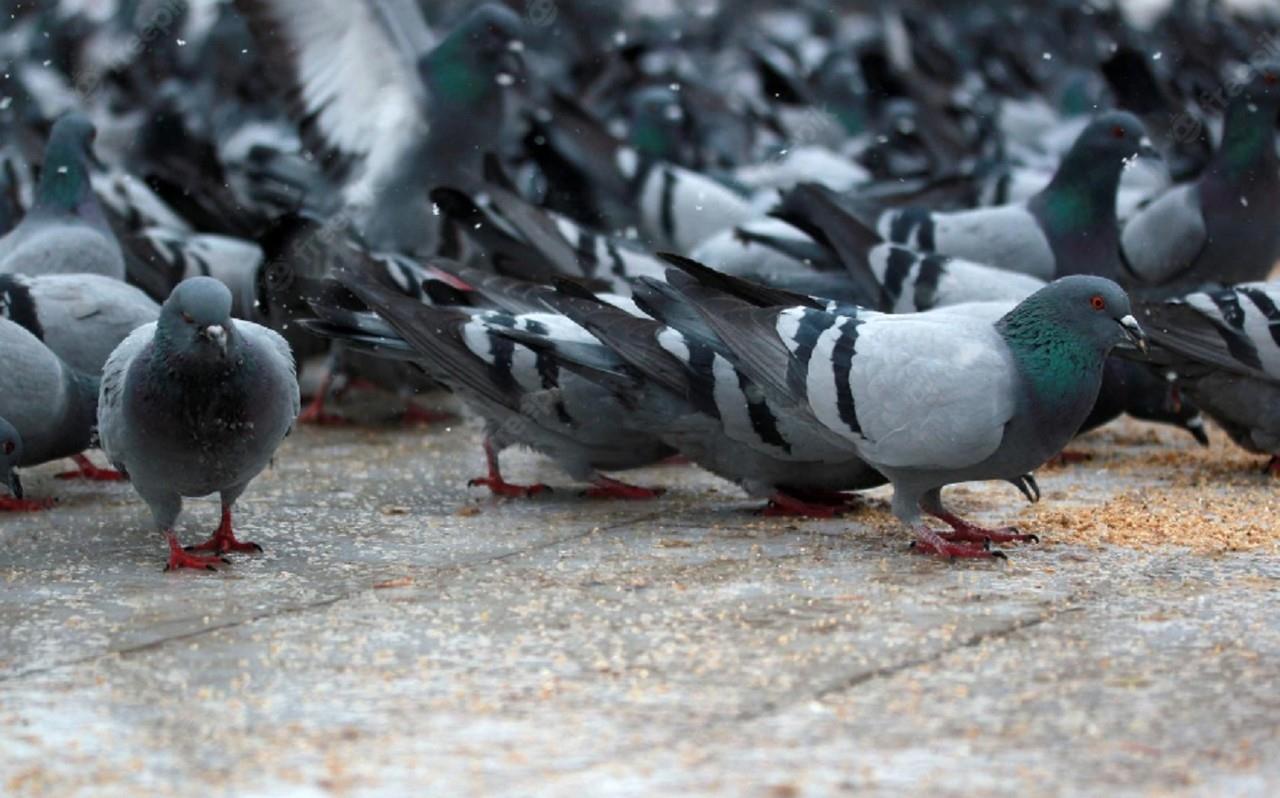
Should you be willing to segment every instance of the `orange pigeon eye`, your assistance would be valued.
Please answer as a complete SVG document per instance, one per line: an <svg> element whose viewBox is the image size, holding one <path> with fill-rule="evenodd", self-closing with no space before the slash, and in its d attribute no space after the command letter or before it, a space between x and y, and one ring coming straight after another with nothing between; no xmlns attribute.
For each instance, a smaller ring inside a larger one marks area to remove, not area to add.
<svg viewBox="0 0 1280 798"><path fill-rule="evenodd" d="M1102 296L1096 295L1090 299L1091 306L1097 311L1102 311L1106 309L1106 303Z"/></svg>
<svg viewBox="0 0 1280 798"><path fill-rule="evenodd" d="M5 441L2 448L5 455L11 455L15 449L15 444L11 441Z"/></svg>
<svg viewBox="0 0 1280 798"><path fill-rule="evenodd" d="M194 324L194 318L185 312L181 315L184 321L189 324Z"/></svg>
<svg viewBox="0 0 1280 798"><path fill-rule="evenodd" d="M1117 139L1121 139L1125 138L1127 134L1125 129L1123 127L1116 125L1118 126L1113 127L1112 132L1113 137Z"/></svg>

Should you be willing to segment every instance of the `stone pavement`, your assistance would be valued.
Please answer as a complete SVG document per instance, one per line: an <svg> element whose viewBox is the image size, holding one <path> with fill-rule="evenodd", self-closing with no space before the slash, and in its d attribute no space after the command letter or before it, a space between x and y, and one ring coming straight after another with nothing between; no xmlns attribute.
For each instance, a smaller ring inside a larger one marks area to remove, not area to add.
<svg viewBox="0 0 1280 798"><path fill-rule="evenodd" d="M670 495L648 504L583 500L554 468L528 453L508 454L512 480L546 480L564 488L528 503L493 500L464 485L482 466L476 431L462 425L423 433L383 429L300 430L242 501L238 529L267 549L216 574L163 574L164 547L128 486L58 484L50 466L25 475L29 493L62 497L54 512L0 519L0 795L750 795L1272 795L1280 793L1280 572L1276 547L1212 556L1179 547L1086 546L1068 539L1008 548L1009 563L945 563L911 555L885 512L882 490L866 512L833 523L762 520L736 489L687 467L667 466L627 475L632 481L670 486ZM1066 512L1164 476L1152 467L1115 473L1090 464L1042 473L1041 486ZM990 523L1019 513L1023 500L1007 485L962 490L960 505ZM215 503L190 502L182 534L196 542L217 524ZM1160 446L1186 445L1160 432Z"/></svg>

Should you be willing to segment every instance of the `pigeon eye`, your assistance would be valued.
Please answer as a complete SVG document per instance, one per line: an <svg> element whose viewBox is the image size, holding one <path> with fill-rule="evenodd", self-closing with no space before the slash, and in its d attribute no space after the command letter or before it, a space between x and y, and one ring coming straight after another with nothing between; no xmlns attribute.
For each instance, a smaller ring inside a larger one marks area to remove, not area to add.
<svg viewBox="0 0 1280 798"><path fill-rule="evenodd" d="M2 448L4 455L10 455L14 452L15 448L15 444L11 441L4 441Z"/></svg>
<svg viewBox="0 0 1280 798"><path fill-rule="evenodd" d="M1116 125L1112 130L1112 136L1117 139L1124 139L1127 135L1126 131L1123 127Z"/></svg>
<svg viewBox="0 0 1280 798"><path fill-rule="evenodd" d="M182 319L189 324L194 324L194 318L189 314L184 312L182 315Z"/></svg>
<svg viewBox="0 0 1280 798"><path fill-rule="evenodd" d="M1269 73L1264 73L1263 78L1265 82L1269 85L1274 85L1280 82L1280 78L1275 73L1267 72Z"/></svg>
<svg viewBox="0 0 1280 798"><path fill-rule="evenodd" d="M1096 295L1091 298L1090 303L1093 309L1097 311L1102 311L1106 309L1106 303L1102 296Z"/></svg>

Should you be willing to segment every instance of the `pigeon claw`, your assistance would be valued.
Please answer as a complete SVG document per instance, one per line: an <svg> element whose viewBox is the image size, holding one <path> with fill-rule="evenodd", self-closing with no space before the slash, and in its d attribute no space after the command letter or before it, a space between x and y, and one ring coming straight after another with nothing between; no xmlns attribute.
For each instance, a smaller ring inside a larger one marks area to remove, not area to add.
<svg viewBox="0 0 1280 798"><path fill-rule="evenodd" d="M401 418L401 424L406 427L423 426L430 426L451 421L457 417L449 413L428 410L410 401L406 403L405 409Z"/></svg>
<svg viewBox="0 0 1280 798"><path fill-rule="evenodd" d="M54 501L50 499L32 500L34 499L21 499L9 497L0 497L0 512L39 512L51 509L54 505Z"/></svg>
<svg viewBox="0 0 1280 798"><path fill-rule="evenodd" d="M72 459L76 465L76 470L59 473L55 478L63 480L82 480L100 482L112 482L127 481L127 476L115 470L99 468L83 454L77 454Z"/></svg>
<svg viewBox="0 0 1280 798"><path fill-rule="evenodd" d="M493 495L508 498L531 498L544 492L550 493L551 489L543 484L537 484L525 486L509 483L500 477L489 476L471 479L468 483L469 487L483 486L488 488Z"/></svg>
<svg viewBox="0 0 1280 798"><path fill-rule="evenodd" d="M240 541L236 538L232 527L230 509L224 509L221 523L211 538L203 543L185 547L184 552L212 552L219 555L233 552L240 553L263 553L263 547L254 542Z"/></svg>
<svg viewBox="0 0 1280 798"><path fill-rule="evenodd" d="M164 569L165 572L176 571L182 569L216 571L218 565L226 565L231 563L223 556L204 556L192 554L185 551L179 543L174 533L168 531L166 535L170 550L168 561Z"/></svg>
<svg viewBox="0 0 1280 798"><path fill-rule="evenodd" d="M635 486L606 477L600 477L583 493L584 497L599 499L642 500L650 500L658 498L665 493L665 489Z"/></svg>
<svg viewBox="0 0 1280 798"><path fill-rule="evenodd" d="M917 539L909 546L914 553L939 557L943 559L1008 559L1004 552L991 548L991 539L985 539L981 541L960 542L927 527L920 527L917 531Z"/></svg>

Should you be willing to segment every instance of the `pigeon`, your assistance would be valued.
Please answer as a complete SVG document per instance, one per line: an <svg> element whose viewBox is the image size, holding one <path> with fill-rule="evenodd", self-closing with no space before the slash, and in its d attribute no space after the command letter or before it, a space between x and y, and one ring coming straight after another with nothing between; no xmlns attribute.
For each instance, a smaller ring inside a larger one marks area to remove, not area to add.
<svg viewBox="0 0 1280 798"><path fill-rule="evenodd" d="M31 333L12 321L0 318L0 416L14 433L11 438L14 450L6 454L14 466L29 466L80 455L91 446L95 424L98 396L98 379L71 368ZM19 503L6 509L41 509L48 505L41 503Z"/></svg>
<svg viewBox="0 0 1280 798"><path fill-rule="evenodd" d="M1120 275L1115 201L1121 173L1127 162L1136 156L1157 157L1139 119L1126 112L1109 112L1101 115L1086 127L1059 166L1050 184L1026 202L978 209L937 213L917 207L884 212L876 219L875 228L887 241L930 252L936 252L1030 275L1046 281L1071 274L1090 273L1114 279Z"/></svg>
<svg viewBox="0 0 1280 798"><path fill-rule="evenodd" d="M120 246L109 226L93 190L89 172L95 128L85 116L73 112L63 116L54 125L50 134L34 204L19 224L0 240L0 273L20 273L34 275L65 273L94 273L121 280L125 278L125 265Z"/></svg>
<svg viewBox="0 0 1280 798"><path fill-rule="evenodd" d="M597 300L556 293L545 301L593 335L596 344L505 330L498 332L535 348L548 349L588 379L610 388L631 411L626 420L652 432L695 464L740 486L752 497L768 499L765 515L831 518L848 507L853 499L845 493L884 485L886 479L848 450L789 422L786 409L775 404L731 364L714 338L692 335ZM661 285L651 280L644 283L651 289Z"/></svg>
<svg viewBox="0 0 1280 798"><path fill-rule="evenodd" d="M503 130L505 89L523 75L522 20L516 13L497 3L480 3L443 38L436 42L413 0L327 0L319 4L305 0L236 0L278 81L287 84L295 118L310 149L323 157L331 177L343 182L345 206L371 247L409 252L430 249L436 243L427 191L442 183L469 190L478 187L483 153L500 148Z"/></svg>
<svg viewBox="0 0 1280 798"><path fill-rule="evenodd" d="M0 316L21 325L38 338L71 368L89 375L100 376L108 356L133 330L159 318L159 305L141 290L118 280L95 274L57 274L34 276L0 274Z"/></svg>
<svg viewBox="0 0 1280 798"><path fill-rule="evenodd" d="M943 557L1004 557L989 544L1034 539L1011 528L986 530L949 512L941 500L942 487L960 482L991 479L1015 481L1057 454L1076 433L1096 402L1106 359L1113 348L1127 342L1145 346L1143 330L1132 315L1128 295L1110 279L1088 276L1062 277L1026 299L994 323L953 314L910 314L861 318L802 307L757 308L704 285L686 274L672 273L667 281L681 293L732 354L735 364L777 402L788 403L797 417L849 444L852 450L894 485L893 513L916 534L915 550ZM945 522L952 530L943 534L922 523L922 511Z"/></svg>
<svg viewBox="0 0 1280 798"><path fill-rule="evenodd" d="M871 298L862 304L885 312L908 313L980 303L989 306L1003 303L1004 313L1045 286L1045 282L1027 275L933 253L920 253L899 245L887 244L852 215L843 211L834 195L819 186L803 185L789 193L774 214L789 219L830 249L852 271L860 293ZM1142 364L1114 356L1107 361L1098 401L1079 432L1083 434L1108 423L1126 413L1138 419L1175 426L1191 434L1203 446L1209 443L1200 412L1194 404L1174 396L1167 381Z"/></svg>
<svg viewBox="0 0 1280 798"><path fill-rule="evenodd" d="M641 306L660 318L665 285L651 278L637 283L635 299L586 291L563 280L557 290L460 267L455 276L510 313L542 308L557 312L566 317L549 324L491 325L490 332L533 350L552 363L610 391L628 411L617 415L617 423L658 437L694 463L743 487L750 496L769 499L765 514L831 518L852 502L844 492L884 485L884 478L840 447L831 447L824 438L806 437L721 355L711 334L688 334L650 318Z"/></svg>
<svg viewBox="0 0 1280 798"><path fill-rule="evenodd" d="M495 496L530 497L546 491L546 485L514 485L503 479L498 458L503 449L519 444L548 455L574 479L592 483L586 495L602 498L644 499L657 497L662 491L629 485L600 473L656 464L675 452L651 433L631 429L622 421L628 410L607 390L569 371L562 371L544 355L499 334L503 328L545 329L565 338L595 343L594 339L567 319L552 313L513 314L504 311L428 305L383 286L363 273L347 270L339 273L338 280L378 315L370 320L318 302L313 305L326 323L313 327L354 347L417 363L428 375L456 392L485 422L484 450L489 474L471 481L470 485L487 487Z"/></svg>
<svg viewBox="0 0 1280 798"><path fill-rule="evenodd" d="M1127 222L1121 240L1127 279L1145 296L1172 296L1209 285L1220 286L1265 279L1280 258L1280 162L1276 152L1274 128L1280 107L1280 63L1270 62L1261 66L1228 106L1222 143L1206 170L1195 182L1177 186L1156 199Z"/></svg>
<svg viewBox="0 0 1280 798"><path fill-rule="evenodd" d="M270 463L284 438L290 433L301 406L292 350L281 336L252 322L231 320L232 294L214 278L197 277L181 282L164 303L158 321L138 328L112 353L104 369L99 400L98 424L102 447L115 468L126 475L150 509L156 525L169 543L167 570L189 568L213 570L227 552L261 551L257 544L237 540L232 527L232 508L249 483ZM174 528L184 497L197 497L219 492L222 506L221 522L212 537L189 552L180 547Z"/></svg>
<svg viewBox="0 0 1280 798"><path fill-rule="evenodd" d="M1271 456L1266 470L1280 476L1280 283L1244 283L1229 289L1191 294L1171 301L1139 303L1138 312L1152 340L1151 360L1174 373L1177 385L1240 446L1249 452Z"/></svg>

